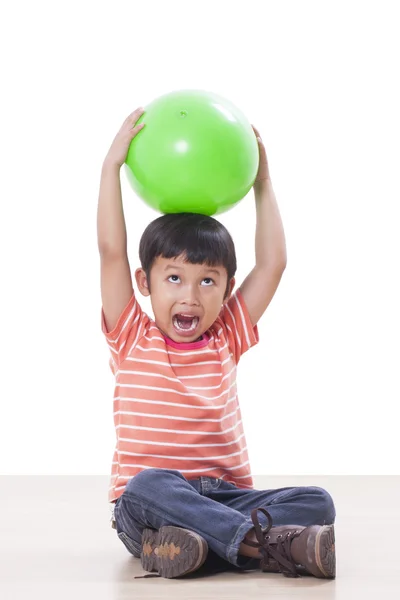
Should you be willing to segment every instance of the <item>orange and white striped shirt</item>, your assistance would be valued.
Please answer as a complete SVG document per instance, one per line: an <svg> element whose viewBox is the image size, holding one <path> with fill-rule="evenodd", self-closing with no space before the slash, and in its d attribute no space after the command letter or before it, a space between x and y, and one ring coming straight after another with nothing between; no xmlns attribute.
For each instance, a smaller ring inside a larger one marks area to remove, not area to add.
<svg viewBox="0 0 400 600"><path fill-rule="evenodd" d="M241 488L253 488L253 482L237 393L236 378L236 367L242 354L259 341L257 326L253 327L239 288L223 306L216 320L199 341L188 343L177 343L164 335L149 316L143 312L134 294L111 332L107 331L103 309L101 313L101 326L111 352L110 366L115 377L114 418L117 439L112 465L109 502L113 503L121 496L128 480L144 469L159 468L178 470L187 480L204 476L220 478Z"/></svg>

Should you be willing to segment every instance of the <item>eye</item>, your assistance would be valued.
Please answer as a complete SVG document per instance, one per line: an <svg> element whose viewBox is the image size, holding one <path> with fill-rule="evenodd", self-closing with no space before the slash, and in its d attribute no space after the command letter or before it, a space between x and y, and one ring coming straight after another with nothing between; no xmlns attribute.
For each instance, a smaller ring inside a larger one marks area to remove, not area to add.
<svg viewBox="0 0 400 600"><path fill-rule="evenodd" d="M172 283L178 283L179 277L176 275L172 275L167 279ZM174 281L171 281L172 280Z"/></svg>
<svg viewBox="0 0 400 600"><path fill-rule="evenodd" d="M205 278L204 277L203 282L209 282L205 284L205 286L209 286L213 284L215 282L210 278Z"/></svg>

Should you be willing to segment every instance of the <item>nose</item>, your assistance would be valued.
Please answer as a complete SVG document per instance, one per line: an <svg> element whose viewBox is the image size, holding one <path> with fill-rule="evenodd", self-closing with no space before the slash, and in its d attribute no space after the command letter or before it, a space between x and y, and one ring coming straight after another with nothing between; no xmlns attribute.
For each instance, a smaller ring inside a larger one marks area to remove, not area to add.
<svg viewBox="0 0 400 600"><path fill-rule="evenodd" d="M195 306L199 305L198 295L197 294L197 286L193 285L187 285L183 287L182 292L181 303L190 306L197 305Z"/></svg>

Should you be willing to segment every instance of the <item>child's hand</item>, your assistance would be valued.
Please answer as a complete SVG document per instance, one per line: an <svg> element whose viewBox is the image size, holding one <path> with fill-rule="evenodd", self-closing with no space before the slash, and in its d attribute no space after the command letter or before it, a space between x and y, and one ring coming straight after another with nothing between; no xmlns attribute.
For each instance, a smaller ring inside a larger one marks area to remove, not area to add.
<svg viewBox="0 0 400 600"><path fill-rule="evenodd" d="M258 142L259 150L259 167L257 175L255 182L265 181L270 179L270 175L269 171L268 162L266 154L266 150L261 138L259 131L253 126L252 127L256 136Z"/></svg>
<svg viewBox="0 0 400 600"><path fill-rule="evenodd" d="M136 126L136 123L142 114L145 112L143 108L138 108L127 117L114 139L108 152L105 161L109 164L115 165L121 167L125 161L131 141L145 125L144 122Z"/></svg>

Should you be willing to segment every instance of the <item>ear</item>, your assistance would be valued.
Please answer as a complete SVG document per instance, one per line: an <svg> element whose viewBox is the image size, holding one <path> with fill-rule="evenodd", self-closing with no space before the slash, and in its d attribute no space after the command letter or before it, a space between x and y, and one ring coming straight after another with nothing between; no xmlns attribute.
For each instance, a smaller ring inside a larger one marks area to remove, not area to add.
<svg viewBox="0 0 400 600"><path fill-rule="evenodd" d="M227 302L231 296L232 293L235 285L235 279L233 276L230 281L227 294L225 298L224 297L224 302Z"/></svg>
<svg viewBox="0 0 400 600"><path fill-rule="evenodd" d="M138 268L135 272L135 276L137 284L139 290L143 296L149 296L150 292L146 274L144 270L142 268Z"/></svg>

